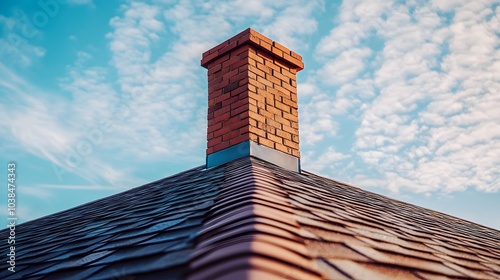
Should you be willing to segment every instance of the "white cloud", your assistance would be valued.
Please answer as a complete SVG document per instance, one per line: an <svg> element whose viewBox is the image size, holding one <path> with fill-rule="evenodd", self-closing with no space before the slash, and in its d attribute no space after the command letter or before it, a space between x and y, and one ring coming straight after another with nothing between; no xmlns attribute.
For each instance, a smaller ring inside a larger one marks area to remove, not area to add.
<svg viewBox="0 0 500 280"><path fill-rule="evenodd" d="M39 59L45 56L46 51L44 48L33 43L33 38L41 33L38 29L31 29L26 27L20 18L27 16L21 11L17 11L18 17L6 17L0 14L0 26L2 26L1 32L5 35L0 38L0 57L3 62L13 65L25 67L30 65Z"/></svg>
<svg viewBox="0 0 500 280"><path fill-rule="evenodd" d="M341 53L334 59L325 63L324 67L318 71L318 75L324 83L334 85L340 85L345 83L350 80L355 78L364 70L366 66L366 62L367 58L371 55L371 50L368 48L352 48Z"/></svg>
<svg viewBox="0 0 500 280"><path fill-rule="evenodd" d="M344 169L346 164L346 160L352 156L345 154L341 153L335 150L334 146L329 146L325 151L318 153L312 152L307 152L302 155L303 168L308 171L314 172L318 174L323 174L328 173L334 171L338 171L338 169Z"/></svg>
<svg viewBox="0 0 500 280"><path fill-rule="evenodd" d="M466 2L452 1L427 3L395 4L371 10L365 7L374 3L368 1L344 2L341 7L339 25L320 41L315 51L321 57L335 57L334 62L323 67L330 77L336 72L341 73L340 78L332 84L341 86L335 96L328 95L327 99L360 109L343 113L359 119L359 127L356 131L356 141L351 149L361 157L368 168L375 168L381 177L374 181L394 192L406 188L425 193L439 190L447 192L473 187L483 191L498 191L500 174L496 168L500 163L498 125L500 121L500 99L497 94L500 89L500 79L497 75L500 63L499 39L497 30L499 9L490 1ZM369 64L361 54L355 62L346 59L346 52L372 47L364 44L371 39L383 40L383 50L372 49L375 60ZM359 73L370 66L373 72L363 77L367 96L345 94L359 82ZM304 105L317 108L316 100L312 98ZM438 14L438 10L448 12L448 19ZM364 13L369 24L360 24ZM359 180L369 182L358 175Z"/></svg>

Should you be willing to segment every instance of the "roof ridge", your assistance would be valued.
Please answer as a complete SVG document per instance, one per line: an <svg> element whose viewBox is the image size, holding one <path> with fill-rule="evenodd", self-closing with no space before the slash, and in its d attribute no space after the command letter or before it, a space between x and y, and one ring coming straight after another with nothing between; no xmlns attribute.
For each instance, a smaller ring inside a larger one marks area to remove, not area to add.
<svg viewBox="0 0 500 280"><path fill-rule="evenodd" d="M261 167L261 160L250 157L229 162L226 167L226 181L222 184L214 205L210 211L196 240L197 244L190 260L190 273L187 278L192 280L216 277L227 277L240 279L249 278L255 275L271 275L282 278L321 279L320 273L315 270L311 259L300 235L300 229L291 204L288 201L288 195L272 172Z"/></svg>

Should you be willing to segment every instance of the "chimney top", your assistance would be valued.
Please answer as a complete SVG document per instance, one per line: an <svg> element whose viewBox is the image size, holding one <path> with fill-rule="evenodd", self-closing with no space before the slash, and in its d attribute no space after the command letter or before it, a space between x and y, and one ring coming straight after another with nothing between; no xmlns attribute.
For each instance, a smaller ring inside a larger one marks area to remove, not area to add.
<svg viewBox="0 0 500 280"><path fill-rule="evenodd" d="M294 171L300 171L297 91L296 86L296 73L304 68L301 56L278 43L249 28L204 53L200 64L208 70L208 93L207 168L222 164L241 157L254 156Z"/></svg>
<svg viewBox="0 0 500 280"><path fill-rule="evenodd" d="M226 54L239 47L248 44L268 52L278 59L282 60L287 63L298 72L304 68L304 64L301 56L282 45L270 39L250 28L249 28L207 51L202 54L201 66L208 68L209 63L221 56Z"/></svg>

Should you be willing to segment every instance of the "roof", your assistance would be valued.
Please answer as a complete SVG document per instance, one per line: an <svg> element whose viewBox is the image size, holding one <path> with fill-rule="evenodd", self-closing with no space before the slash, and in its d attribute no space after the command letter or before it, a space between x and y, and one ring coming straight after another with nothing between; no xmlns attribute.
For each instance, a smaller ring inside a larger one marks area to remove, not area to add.
<svg viewBox="0 0 500 280"><path fill-rule="evenodd" d="M1 262L0 279L280 279L381 279L393 278L416 279L461 279L465 278L488 279L500 278L500 232L489 228L420 207L401 202L304 171L300 173L284 169L255 158L247 157L208 169L203 166L87 204L19 225L16 229L16 273L8 271L6 262ZM2 241L1 250L6 253L9 245ZM8 236L8 230L1 230L1 236Z"/></svg>

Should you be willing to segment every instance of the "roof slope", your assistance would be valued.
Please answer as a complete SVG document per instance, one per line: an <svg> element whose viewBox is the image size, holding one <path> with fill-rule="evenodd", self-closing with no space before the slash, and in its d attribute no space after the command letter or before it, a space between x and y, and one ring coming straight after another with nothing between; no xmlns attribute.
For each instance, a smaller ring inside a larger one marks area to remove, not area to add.
<svg viewBox="0 0 500 280"><path fill-rule="evenodd" d="M400 278L411 279L442 278L461 279L467 278L486 279L500 278L500 232L489 228L436 212L394 200L306 172L299 173L286 170L255 158L243 158L212 169L198 168L91 203L19 225L16 234L16 274L10 273L2 262L1 279L155 279L159 277L171 279L284 279L361 279ZM5 236L9 233L4 229L1 233ZM6 243L1 245L4 252Z"/></svg>

